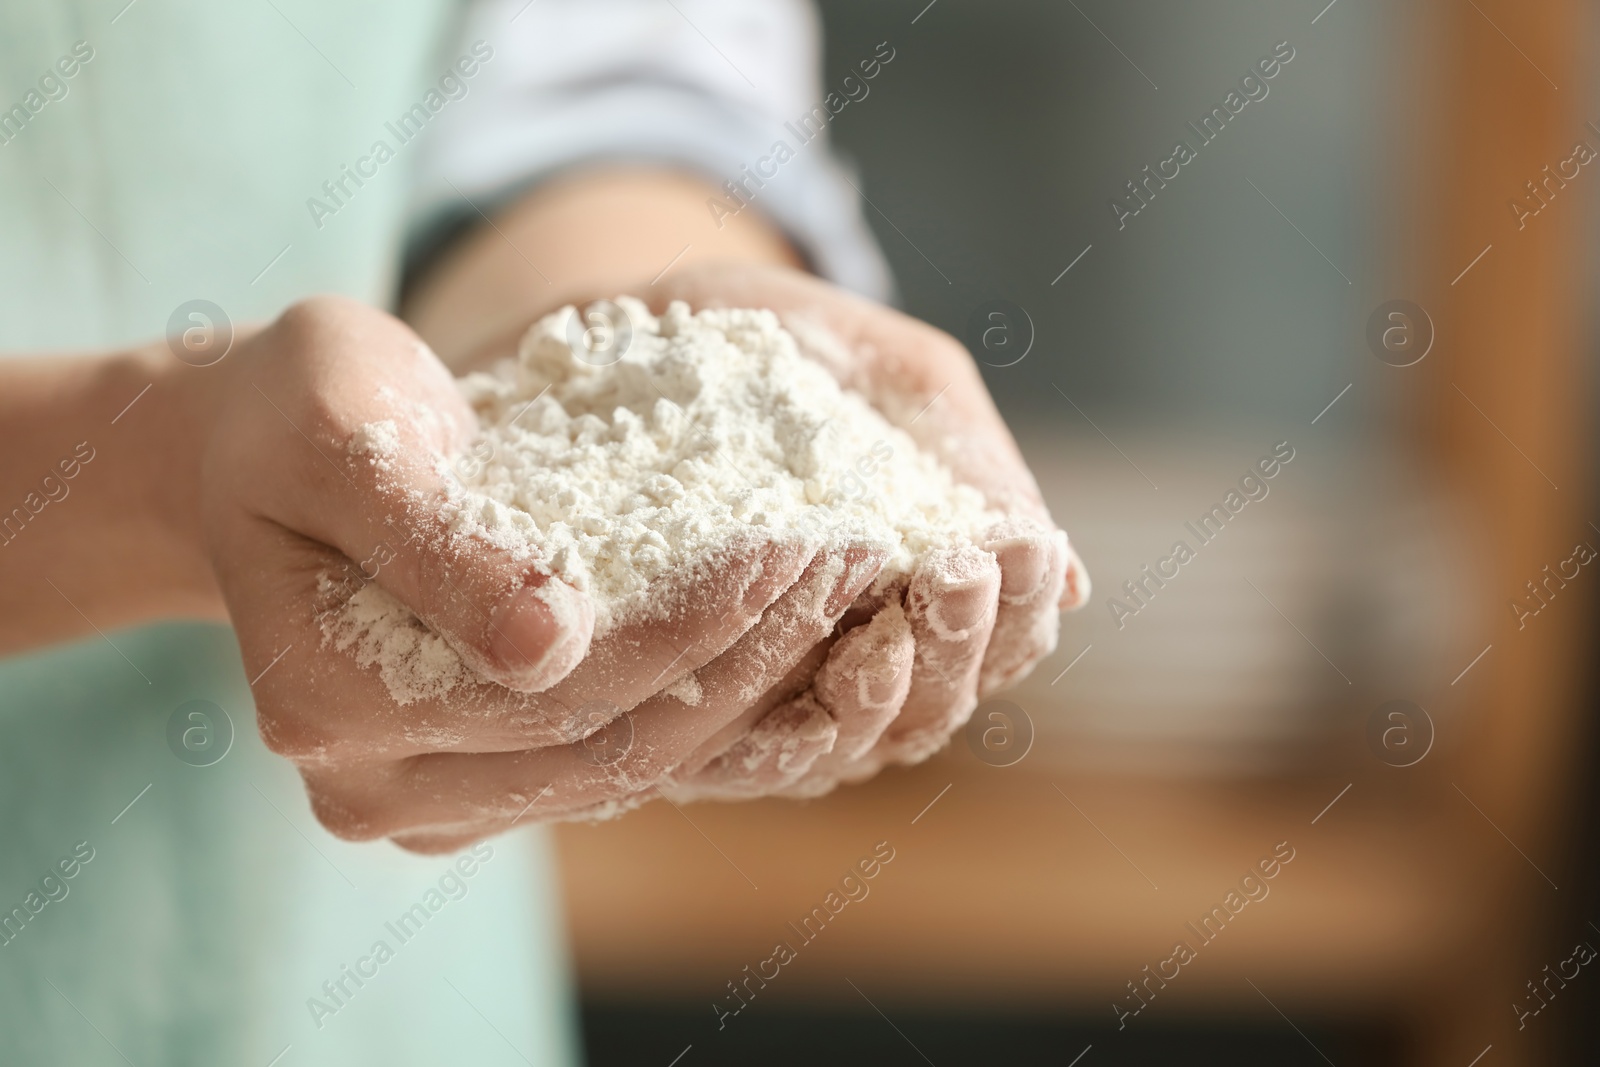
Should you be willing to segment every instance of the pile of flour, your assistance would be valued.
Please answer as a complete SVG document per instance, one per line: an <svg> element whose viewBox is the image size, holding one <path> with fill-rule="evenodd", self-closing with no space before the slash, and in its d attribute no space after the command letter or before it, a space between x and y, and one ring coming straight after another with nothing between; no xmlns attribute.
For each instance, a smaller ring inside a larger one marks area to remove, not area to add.
<svg viewBox="0 0 1600 1067"><path fill-rule="evenodd" d="M1000 519L974 488L954 483L948 470L800 350L773 312L747 309L691 310L678 301L658 319L641 302L625 297L609 307L611 323L587 331L570 306L539 321L523 338L516 357L458 382L480 421L481 439L448 467L450 491L440 515L456 536L475 537L543 561L557 577L587 594L596 609L595 639L623 621L665 611L651 596L663 577L704 565L752 534L832 545L877 544L889 552L876 590L907 581L927 552L975 543ZM329 640L379 670L397 702L437 697L473 676L447 644L382 588L369 582L323 624ZM379 464L394 427L379 423L363 428L352 448Z"/></svg>

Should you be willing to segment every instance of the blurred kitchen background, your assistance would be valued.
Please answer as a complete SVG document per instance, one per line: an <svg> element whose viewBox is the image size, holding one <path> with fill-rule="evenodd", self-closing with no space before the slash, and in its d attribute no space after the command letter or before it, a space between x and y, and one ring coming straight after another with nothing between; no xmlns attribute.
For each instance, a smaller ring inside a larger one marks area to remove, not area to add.
<svg viewBox="0 0 1600 1067"><path fill-rule="evenodd" d="M835 143L852 159L907 310L966 340L1095 581L1093 602L1064 621L1060 648L1022 687L979 709L980 729L932 761L816 802L650 807L616 823L561 830L566 889L592 1063L738 1063L1061 1063L1478 1064L1595 1062L1600 975L1571 972L1575 944L1600 944L1592 853L1594 575L1548 579L1583 541L1600 547L1592 496L1594 176L1543 186L1549 204L1521 228L1509 202L1583 140L1600 148L1592 69L1593 13L1578 2L1307 0L1215 4L938 0L823 0L830 89L885 40L896 56L833 124ZM733 1018L731 991L855 861L886 839L897 852L864 901L852 905ZM1108 205L1207 114L1285 40L1294 59L1123 228ZM1155 563L1282 441L1294 455L1222 532L1120 624L1108 602ZM1283 841L1295 856L1213 944L1188 930ZM1200 951L1165 984L1146 979L1181 939ZM1412 331L1411 347L1380 342L1392 323Z"/></svg>

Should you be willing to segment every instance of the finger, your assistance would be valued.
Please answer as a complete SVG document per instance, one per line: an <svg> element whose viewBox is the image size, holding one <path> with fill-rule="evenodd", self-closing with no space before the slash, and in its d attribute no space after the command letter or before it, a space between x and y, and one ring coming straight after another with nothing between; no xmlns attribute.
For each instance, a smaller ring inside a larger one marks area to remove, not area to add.
<svg viewBox="0 0 1600 1067"><path fill-rule="evenodd" d="M896 599L880 609L867 624L855 627L834 643L813 679L805 707L770 711L752 730L688 777L682 767L673 776L684 784L671 792L675 798L736 798L778 793L791 796L818 796L832 789L841 769L869 750L899 711L909 691L914 653L913 637L903 610ZM802 713L813 704L824 710L834 726L832 743L822 745L822 725ZM795 733L791 739L778 732L785 727Z"/></svg>
<svg viewBox="0 0 1600 1067"><path fill-rule="evenodd" d="M830 655L831 635L825 635L790 667L788 674L739 715L710 737L674 769L673 780L680 783L690 781L703 768L747 737L760 721L788 696L802 692L811 686L816 675ZM846 549L844 556L847 565L853 568L871 568L875 577L888 557L885 552L872 546L858 545ZM725 770L719 774L726 778L730 772ZM860 610L852 607L846 610Z"/></svg>
<svg viewBox="0 0 1600 1067"><path fill-rule="evenodd" d="M656 776L663 792L677 800L697 799L692 791L678 792L678 783L735 748L741 754L723 762L731 769L734 758L754 758L759 753L771 755L774 761L801 771L819 751L831 746L831 726L825 713L820 721L812 718L813 708L782 710L802 696L828 652L829 640L839 620L879 574L889 554L884 546L858 543L838 553L818 554L817 579L833 585L820 609L814 606L817 593L781 598L746 639L695 675L699 698L693 706L668 695L655 699L653 715L711 712L720 726L702 732L700 743L669 767L670 773ZM768 751L768 741L780 741L793 724L810 719L804 750ZM723 777L736 777L730 769Z"/></svg>
<svg viewBox="0 0 1600 1067"><path fill-rule="evenodd" d="M992 553L970 547L933 553L921 564L906 593L906 612L916 647L911 686L900 714L894 718L872 750L851 765L852 772L864 765L874 768L885 762L913 763L925 758L944 744L952 731L965 722L977 704L978 675L995 621L1001 574Z"/></svg>
<svg viewBox="0 0 1600 1067"><path fill-rule="evenodd" d="M809 649L828 634L839 617L880 569L885 552L880 547L877 556L851 564L843 551L825 549L810 561L801 576L728 651L695 673L700 699L693 705L666 693L648 699L582 743L513 752L477 754L431 753L396 762L355 768L304 768L303 773L315 812L333 834L354 839L425 833L497 832L515 822L580 817L602 805L624 802L657 782L715 732L768 692Z"/></svg>
<svg viewBox="0 0 1600 1067"><path fill-rule="evenodd" d="M796 537L773 543L754 537L739 541L688 569L660 581L652 591L653 611L629 618L594 644L585 660L547 696L573 711L598 699L611 704L617 715L681 681L728 650L759 621L775 601L799 580L819 551L815 539Z"/></svg>
<svg viewBox="0 0 1600 1067"><path fill-rule="evenodd" d="M707 564L711 574L690 572L661 584L659 613L617 627L595 642L584 662L560 684L541 694L527 694L478 680L406 607L378 589L388 604L387 615L366 616L359 628L345 615L344 601L319 590L322 576L342 558L330 548L262 519L239 515L224 530L233 548L222 579L257 705L259 730L270 748L299 762L335 766L354 760L398 759L431 751L492 752L571 743L730 647L795 580L813 553L808 544L743 542Z"/></svg>
<svg viewBox="0 0 1600 1067"><path fill-rule="evenodd" d="M717 799L730 800L753 798L773 793L799 780L823 756L834 747L840 727L813 694L807 692L766 712L743 736L685 780L662 789L674 801Z"/></svg>
<svg viewBox="0 0 1600 1067"><path fill-rule="evenodd" d="M233 449L273 448L285 459L251 495L269 518L341 551L365 578L403 603L480 675L528 693L547 689L582 660L593 631L595 611L586 597L555 576L534 552L491 543L483 514L449 491L444 460L477 426L445 369L407 327L386 315L340 313L340 301L320 300L297 305L261 334L261 344L293 361L297 354L337 352L340 356L252 384L260 400L248 409L261 433L229 435ZM216 470L259 470L258 458L223 455Z"/></svg>
<svg viewBox="0 0 1600 1067"><path fill-rule="evenodd" d="M1059 630L1059 606L1067 579L1069 551L1065 532L1020 519L1009 519L991 530L981 546L995 555L1001 571L997 615L985 655L979 685L980 696L1015 683L1056 647Z"/></svg>
<svg viewBox="0 0 1600 1067"><path fill-rule="evenodd" d="M1058 607L1062 610L1075 610L1087 603L1092 591L1092 583L1086 567L1069 541L1067 548L1068 559L1066 577Z"/></svg>
<svg viewBox="0 0 1600 1067"><path fill-rule="evenodd" d="M828 660L818 672L814 685L815 696L840 724L836 753L845 760L853 759L869 749L903 706L911 687L915 648L914 636L902 605L894 600L877 613L870 622L849 632L833 647Z"/></svg>
<svg viewBox="0 0 1600 1067"><path fill-rule="evenodd" d="M745 738L765 716L789 698L806 690L829 653L829 638L825 637L802 652L791 664L787 672L740 713L726 723L681 760L671 773L675 783L690 780L703 768Z"/></svg>
<svg viewBox="0 0 1600 1067"><path fill-rule="evenodd" d="M812 688L816 698L837 724L837 738L831 750L821 756L803 773L775 792L792 797L816 797L832 790L850 765L865 755L899 714L911 689L916 645L910 623L898 601L885 606L869 623L852 630L834 645Z"/></svg>

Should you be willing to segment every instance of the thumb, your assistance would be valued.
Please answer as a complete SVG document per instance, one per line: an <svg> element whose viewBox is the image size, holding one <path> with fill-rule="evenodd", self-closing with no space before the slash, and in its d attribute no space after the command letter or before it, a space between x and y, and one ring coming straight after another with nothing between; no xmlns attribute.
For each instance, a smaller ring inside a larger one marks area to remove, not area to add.
<svg viewBox="0 0 1600 1067"><path fill-rule="evenodd" d="M301 434L318 446L313 451L286 440L279 461L271 466L268 518L338 550L351 562L332 591L355 611L376 618L394 606L367 589L372 585L407 607L482 677L520 691L541 692L559 682L585 657L596 616L588 597L556 577L543 559L526 547L494 536L479 520L483 515L452 501L436 422L391 416L381 408L364 424L358 414L307 426ZM284 426L286 437L300 436Z"/></svg>
<svg viewBox="0 0 1600 1067"><path fill-rule="evenodd" d="M540 692L560 682L586 656L596 616L589 598L554 575L545 560L525 546L493 537L493 503L452 500L447 479L425 441L404 439L416 430L396 421L396 440L359 430L351 443L356 451L379 449L386 454L353 477L361 491L358 508L336 510L329 532L333 544L358 564L358 575L374 582L410 609L483 677L523 692ZM360 539L376 527L388 532L365 558L355 554L367 545Z"/></svg>

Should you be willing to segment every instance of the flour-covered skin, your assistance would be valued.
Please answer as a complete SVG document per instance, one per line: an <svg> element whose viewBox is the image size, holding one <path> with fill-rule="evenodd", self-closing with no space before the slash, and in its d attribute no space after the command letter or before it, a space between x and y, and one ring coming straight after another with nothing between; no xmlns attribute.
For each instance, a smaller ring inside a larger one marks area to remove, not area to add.
<svg viewBox="0 0 1600 1067"><path fill-rule="evenodd" d="M937 750L989 688L1021 676L1054 646L1058 608L1082 601L1088 584L959 346L929 327L788 271L684 269L671 280L686 307L627 305L637 331L616 372L578 359L560 315L508 346L480 377L453 380L425 345L396 320L345 301L311 302L245 342L215 382L241 385L240 400L216 403L218 434L205 448L257 457L258 479L211 482L210 536L229 545L219 576L255 683L262 737L301 769L315 813L330 830L349 839L391 838L418 851L448 849L525 822L612 816L664 793L676 799L810 796ZM711 291L750 295L774 312L705 307ZM619 757L596 761L596 743Z"/></svg>
<svg viewBox="0 0 1600 1067"><path fill-rule="evenodd" d="M991 402L969 354L951 337L927 325L790 270L707 265L675 275L662 299L683 299L696 306L760 305L775 310L805 354L914 441L919 449L950 471L956 484L979 491L997 521L966 545L950 544L924 555L909 585L881 601L880 613L898 607L904 615L869 641L849 629L817 672L809 692L840 724L835 746L797 776L760 761L719 760L702 749L675 774L670 789L675 798L735 798L763 790L813 797L844 783L868 778L890 763L917 763L944 745L986 694L1015 683L1056 647L1060 610L1077 608L1089 599L1090 579L1064 533L1055 526L1015 443ZM875 669L879 680L870 691L843 685L841 678ZM744 725L771 752L775 725L755 720ZM749 749L744 733L726 738L725 748ZM784 692L796 700L792 680ZM854 612L846 627L863 620Z"/></svg>
<svg viewBox="0 0 1600 1067"><path fill-rule="evenodd" d="M593 636L593 606L534 553L514 553L457 528L448 511L457 488L446 475L448 458L467 454L479 432L478 419L449 371L405 324L382 312L345 299L319 298L296 305L266 328L243 328L227 358L201 375L173 362L163 343L147 362L185 435L171 462L193 464L194 553L211 571L236 632L264 743L300 770L315 814L330 831L347 839L404 838L425 847L441 827L485 824L492 829L631 800L636 779L584 759L584 738L598 727L583 711L596 692L629 709L668 689L692 697L691 676L738 644L802 578L818 552L817 541L729 538L722 551L657 584L658 618L614 622L603 635ZM641 732L659 774L683 761L726 720L673 700L681 721L668 733ZM379 661L414 657L425 666L456 662L448 687L392 693L396 675L385 676ZM796 629L791 649L780 632L764 633L760 649L775 661L799 659L817 640ZM435 790L447 767L459 773L458 786ZM730 662L727 676L748 679L751 672Z"/></svg>
<svg viewBox="0 0 1600 1067"><path fill-rule="evenodd" d="M602 641L618 627L669 622L689 573L710 573L732 544L767 540L840 556L854 571L868 566L851 619L845 603L775 631L787 594L732 651L746 665L730 673L712 664L664 681L661 693L628 716L635 728L664 703L698 711L697 723L716 723L676 765L659 766L659 752L637 751L608 770L629 800L542 804L546 818L613 816L661 789L676 799L739 799L777 793L808 797L871 775L888 762L916 763L939 749L971 713L980 692L1012 682L1055 646L1057 611L1073 565L1065 534L1027 514L1007 514L954 476L923 440L951 454L949 437L913 438L927 405L899 428L846 381L870 387L837 340L810 323L803 346L772 311L668 304L659 318L638 300L622 296L601 317L569 306L544 317L524 334L514 354L458 383L480 426L466 456L441 465L449 490L437 516L455 535L546 566L556 588L575 590L593 611L592 635ZM397 600L369 586L323 618L328 640L379 674L395 702L439 699L481 680ZM363 426L357 446L378 464L398 440L392 425ZM466 836L493 828L507 813L488 813L442 832ZM613 717L629 711L602 689L592 692ZM1002 480L988 487L1015 508L1020 496ZM584 322L602 323L601 344L591 349ZM783 647L753 647L766 634Z"/></svg>
<svg viewBox="0 0 1600 1067"><path fill-rule="evenodd" d="M882 551L885 560L869 595L879 600L906 586L924 559L934 552L977 545L1004 517L866 402L805 354L771 311L740 309L692 311L680 301L656 318L640 301L621 297L625 322L611 325L615 351L584 349L571 307L546 316L526 333L515 357L461 380L461 392L478 416L480 432L463 459L444 467L450 492L438 516L452 531L525 559L541 560L558 583L584 594L596 639L625 623L661 619L669 609L669 579L705 565L739 541L819 539L824 546L871 545ZM380 672L396 702L447 694L472 673L382 590L364 589L325 622L331 639ZM365 453L398 446L393 426L371 425L359 434Z"/></svg>
<svg viewBox="0 0 1600 1067"><path fill-rule="evenodd" d="M702 765L707 743L733 723L762 718L795 684L792 667L828 647L822 643L846 610L876 578L884 557L861 547L816 550L796 580L727 651L696 671L698 700L691 705L666 691L646 699L605 730L623 726L628 742L603 762L585 758L582 745L485 756L430 755L413 760L402 803L406 818L417 823L462 810L456 799L464 795L483 798L479 818L396 838L407 847L423 851L447 851L530 818L550 820L595 820L615 817L671 790L675 768ZM537 793L527 791L532 782L545 783Z"/></svg>

